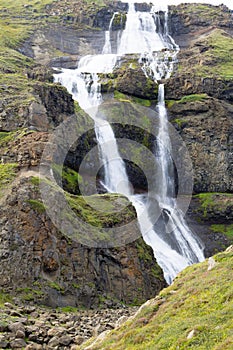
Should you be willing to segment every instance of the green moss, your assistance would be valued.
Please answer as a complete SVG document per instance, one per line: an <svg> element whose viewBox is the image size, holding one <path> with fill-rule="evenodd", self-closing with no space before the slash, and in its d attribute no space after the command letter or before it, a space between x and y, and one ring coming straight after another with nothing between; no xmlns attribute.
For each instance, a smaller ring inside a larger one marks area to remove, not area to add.
<svg viewBox="0 0 233 350"><path fill-rule="evenodd" d="M212 192L208 193L201 193L194 196L194 198L198 198L200 202L201 205L199 210L201 210L203 214L204 218L207 217L208 212L211 211L225 211L228 207L232 205L233 196L232 194L215 192L211 193Z"/></svg>
<svg viewBox="0 0 233 350"><path fill-rule="evenodd" d="M215 225L211 225L211 227L210 227L213 232L219 232L225 235L231 240L233 241L233 224L228 225L226 224L213 224Z"/></svg>
<svg viewBox="0 0 233 350"><path fill-rule="evenodd" d="M131 101L130 97L116 90L114 92L114 98L122 102L122 101L125 102L129 102Z"/></svg>
<svg viewBox="0 0 233 350"><path fill-rule="evenodd" d="M208 95L205 93L201 94L192 94L184 96L179 100L166 100L166 104L167 108L171 108L174 104L179 103L177 104L191 103L189 102L203 101L203 100L208 98ZM178 118L177 120L179 120Z"/></svg>
<svg viewBox="0 0 233 350"><path fill-rule="evenodd" d="M78 308L70 306L64 306L66 307L61 307L57 308L58 311L64 313L76 313L78 310Z"/></svg>
<svg viewBox="0 0 233 350"><path fill-rule="evenodd" d="M88 197L80 196L76 196L66 193L66 198L70 206L78 217L80 217L83 221L88 223L93 226L100 228L105 227L113 227L118 226L122 224L122 222L126 222L135 218L135 214L130 205L130 203L126 204L126 199L121 196L117 194L94 195ZM115 211L118 205L120 211ZM121 207L124 210L120 210Z"/></svg>
<svg viewBox="0 0 233 350"><path fill-rule="evenodd" d="M33 210L37 211L40 214L44 213L46 210L46 209L45 205L41 202L37 200L31 200L33 199L26 201L29 203Z"/></svg>
<svg viewBox="0 0 233 350"><path fill-rule="evenodd" d="M16 175L17 171L17 164L13 163L7 163L5 164L0 164L0 190L1 190L7 186L10 182L12 182Z"/></svg>
<svg viewBox="0 0 233 350"><path fill-rule="evenodd" d="M208 271L208 262L206 261L188 268L181 273L171 286L163 290L158 297L146 303L137 314L135 318L131 319L117 329L110 332L104 339L92 344L91 349L94 350L106 349L125 350L153 350L198 349L196 350L213 349L232 349L233 289L232 276L231 272L233 267L233 252L225 252L213 257L218 263L212 270ZM80 346L79 349L85 349L87 345L92 343L92 340ZM188 336L192 330L195 334L188 340Z"/></svg>
<svg viewBox="0 0 233 350"><path fill-rule="evenodd" d="M4 147L8 146L9 143L14 141L17 138L18 132L14 131L15 132L0 132L0 147Z"/></svg>
<svg viewBox="0 0 233 350"><path fill-rule="evenodd" d="M4 303L8 302L12 302L12 297L8 294L2 291L0 291L0 306L1 308L4 304Z"/></svg>
<svg viewBox="0 0 233 350"><path fill-rule="evenodd" d="M147 99L143 99L138 97L132 96L127 95L116 90L114 92L114 98L122 102L131 102L136 103L142 106L147 107L151 107L152 101Z"/></svg>
<svg viewBox="0 0 233 350"><path fill-rule="evenodd" d="M189 102L202 101L204 99L208 98L208 95L204 93L202 94L193 94L184 96L179 100L175 102L178 103L185 103Z"/></svg>
<svg viewBox="0 0 233 350"><path fill-rule="evenodd" d="M66 166L62 166L57 164L53 164L52 168L54 173L55 179L57 175L58 178L62 178L62 186L64 190L70 193L74 194L78 194L80 193L79 189L79 185L82 184L82 177L74 170Z"/></svg>
<svg viewBox="0 0 233 350"><path fill-rule="evenodd" d="M188 122L184 119L181 119L177 118L173 120L172 119L172 123L176 123L177 124L179 128L181 128Z"/></svg>
<svg viewBox="0 0 233 350"><path fill-rule="evenodd" d="M140 259L144 261L152 262L153 258L152 259L153 255L149 250L148 247L143 240L141 240L136 242L137 254L139 258Z"/></svg>
<svg viewBox="0 0 233 350"><path fill-rule="evenodd" d="M44 293L42 291L35 288L26 287L22 288L21 287L16 289L18 295L20 295L20 298L25 301L35 301L39 299L44 296Z"/></svg>
<svg viewBox="0 0 233 350"><path fill-rule="evenodd" d="M127 17L126 19L126 14L118 13L116 13L113 20L112 26L116 29L116 28L123 29L125 28L126 21Z"/></svg>
<svg viewBox="0 0 233 350"><path fill-rule="evenodd" d="M60 292L63 292L64 290L58 283L49 281L48 284L49 287L56 290Z"/></svg>
<svg viewBox="0 0 233 350"><path fill-rule="evenodd" d="M82 286L80 284L72 283L72 287L78 290L81 289Z"/></svg>
<svg viewBox="0 0 233 350"><path fill-rule="evenodd" d="M32 177L31 176L30 181L34 186L38 187L40 183L40 178L38 177Z"/></svg>

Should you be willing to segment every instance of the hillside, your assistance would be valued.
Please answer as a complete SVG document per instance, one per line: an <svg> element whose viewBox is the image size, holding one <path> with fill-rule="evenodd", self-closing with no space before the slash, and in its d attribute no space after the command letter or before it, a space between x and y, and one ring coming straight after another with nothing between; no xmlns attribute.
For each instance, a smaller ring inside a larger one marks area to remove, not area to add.
<svg viewBox="0 0 233 350"><path fill-rule="evenodd" d="M232 349L233 343L233 329L232 325L233 311L233 278L232 274L233 264L233 247L231 246L224 252L216 255L203 263L188 268L179 275L171 286L165 289L155 298L150 300L140 307L136 314L120 327L103 335L84 344L77 349L94 350L127 350L131 349L138 350L155 350L164 349L168 350L177 349L209 349L213 350L228 349Z"/></svg>

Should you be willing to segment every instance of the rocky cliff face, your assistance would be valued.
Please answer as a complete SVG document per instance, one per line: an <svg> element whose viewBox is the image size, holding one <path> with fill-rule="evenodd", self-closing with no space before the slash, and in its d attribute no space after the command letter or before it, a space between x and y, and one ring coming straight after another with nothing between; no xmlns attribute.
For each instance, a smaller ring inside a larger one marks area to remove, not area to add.
<svg viewBox="0 0 233 350"><path fill-rule="evenodd" d="M160 269L156 264L151 249L140 239L121 248L109 249L101 248L97 249L85 247L65 234L61 234L54 226L46 213L46 209L41 200L36 178L30 177L38 173L31 171L24 171L16 179L10 192L6 194L5 203L1 208L1 240L0 245L1 257L1 289L14 295L20 296L24 300L29 300L55 307L68 305L92 307L101 305L112 306L119 302L128 303L135 303L143 301L153 295L163 287L164 283ZM124 220L135 215L133 208L129 206L127 214L122 213L119 223L124 224ZM111 202L111 196L106 196L106 205Z"/></svg>
<svg viewBox="0 0 233 350"><path fill-rule="evenodd" d="M38 26L33 35L15 50L1 42L1 59L0 66L2 99L0 109L0 154L2 163L0 167L1 215L0 257L1 263L0 273L1 277L0 289L18 296L23 300L46 304L54 307L67 305L91 307L116 305L120 303L139 303L156 294L165 284L161 270L154 259L152 250L140 239L119 248L88 248L55 227L46 213L46 208L41 199L38 187L39 166L44 148L48 141L50 134L55 128L66 120L70 121L78 119L80 130L88 124L92 129L94 125L83 112L77 113L78 108L67 91L60 84L53 84L52 70L42 64L46 64L55 56L54 62L66 62L67 66L75 65L79 54L98 52L104 39L104 31L107 27L113 13L118 10L121 14L121 24L124 25L124 12L127 5L116 2L108 7L87 6L83 1L83 9L74 1L67 2L59 1L43 9L44 15L36 19L33 14L37 11L37 3L19 9L26 20L33 19ZM77 216L81 215L84 220L94 221L96 233L101 235L101 227L124 224L129 218L136 220L135 211L125 198L120 198L128 209L124 214L99 218L75 194L79 193L78 182L80 178L75 169L67 169L63 174L62 184ZM73 165L76 156L81 160L88 148L88 142L91 146L95 143L92 130L87 138L84 134L73 148L74 150L69 164L68 157L66 165ZM107 206L113 207L112 195L103 197ZM10 8L8 15L10 20L15 16L14 8ZM87 25L102 27L102 29L87 30ZM58 173L63 167L59 164L53 171ZM23 54L36 58L40 65ZM84 234L81 226L78 235ZM129 236L136 232L124 232ZM114 27L119 28L117 20ZM63 135L66 141L67 135ZM70 192L74 194L72 198Z"/></svg>
<svg viewBox="0 0 233 350"><path fill-rule="evenodd" d="M186 3L175 6L169 6L169 17L168 22L169 32L180 47L183 48L189 46L191 41L195 38L195 39L215 28L219 28L224 30L231 34L233 33L232 15L231 11L224 5L219 6L215 6L206 4L184 4Z"/></svg>
<svg viewBox="0 0 233 350"><path fill-rule="evenodd" d="M233 136L232 113L232 83L233 73L230 53L233 49L232 26L232 14L226 7L220 6L183 4L176 7L170 7L169 24L171 32L181 49L178 55L178 63L172 77L165 82L167 104L171 123L176 127L185 142L192 160L194 172L194 193L201 193L193 198L188 214L188 220L195 231L199 233L206 245L206 256L210 255L212 250L227 246L232 239L232 195L232 166L233 162L232 155Z"/></svg>

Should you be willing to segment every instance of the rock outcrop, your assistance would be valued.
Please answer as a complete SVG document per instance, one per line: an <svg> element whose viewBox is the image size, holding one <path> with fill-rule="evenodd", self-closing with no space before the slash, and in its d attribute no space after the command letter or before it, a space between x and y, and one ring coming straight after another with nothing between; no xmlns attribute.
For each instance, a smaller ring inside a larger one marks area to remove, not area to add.
<svg viewBox="0 0 233 350"><path fill-rule="evenodd" d="M190 101L184 99L173 103L169 109L170 121L175 125L186 145L192 160L194 175L194 193L209 192L233 192L233 170L232 166L233 162L232 148L233 142L233 110L232 105L214 98L211 98L206 95L199 95L193 96L194 101L191 101L193 95L190 95Z"/></svg>
<svg viewBox="0 0 233 350"><path fill-rule="evenodd" d="M5 205L1 207L1 232L0 253L1 265L0 270L1 280L0 285L3 290L23 299L55 307L60 306L80 306L91 307L103 305L113 306L119 302L128 303L139 303L157 293L165 285L161 270L155 262L151 248L146 245L141 238L122 247L109 249L85 247L68 235L60 233L52 223L46 212L46 208L41 200L36 178L26 178L31 175L30 171L21 174L20 178L15 180L12 190L7 194ZM134 208L129 206L126 214L122 213L119 219L112 218L109 222L118 220L123 225L128 219L130 214L132 219L135 215ZM106 207L108 202L111 206L111 195L106 197ZM93 223L93 208L90 208L90 219ZM86 215L88 208L84 208Z"/></svg>
<svg viewBox="0 0 233 350"><path fill-rule="evenodd" d="M230 10L224 5L219 6L215 6L207 4L189 4L185 3L177 6L169 6L168 30L170 34L181 48L187 47L193 39L196 39L202 35L208 33L211 29L215 28L219 28L227 31L232 34L233 32L232 14Z"/></svg>

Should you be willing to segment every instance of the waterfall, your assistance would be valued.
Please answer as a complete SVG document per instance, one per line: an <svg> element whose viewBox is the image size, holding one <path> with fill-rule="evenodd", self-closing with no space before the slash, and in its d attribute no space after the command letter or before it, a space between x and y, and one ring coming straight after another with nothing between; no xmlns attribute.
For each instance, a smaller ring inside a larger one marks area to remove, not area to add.
<svg viewBox="0 0 233 350"><path fill-rule="evenodd" d="M175 198L175 192L174 169L171 153L172 151L168 128L168 121L164 98L164 84L159 84L158 104L157 105L159 116L159 130L157 140L157 151L158 157L157 162L159 170L157 176L158 181L157 186L157 193L158 203L162 214L168 220L162 236L170 235L169 240L171 246L180 254L187 265L193 264L193 263L204 260L203 247L201 243L194 235L187 225L184 219L181 211L177 206Z"/></svg>
<svg viewBox="0 0 233 350"><path fill-rule="evenodd" d="M105 176L103 185L109 192L114 193L119 193L124 195L128 197L132 195L132 192L131 188L126 171L124 162L120 156L118 150L118 148L114 133L109 123L104 120L98 119L96 127L96 135L100 151L100 155L103 161L104 166L104 170Z"/></svg>
<svg viewBox="0 0 233 350"><path fill-rule="evenodd" d="M150 13L144 12L136 12L134 3L129 3L129 7L127 15L126 26L122 34L119 46L117 51L118 55L122 55L136 53L140 54L144 52L152 52L156 50L161 50L165 48L165 44L161 38L156 31L156 26L153 17Z"/></svg>
<svg viewBox="0 0 233 350"><path fill-rule="evenodd" d="M102 52L102 54L110 54L112 53L111 42L110 36L113 22L115 17L115 16L119 13L115 12L112 17L110 21L109 27L107 31L105 31L105 42Z"/></svg>
<svg viewBox="0 0 233 350"><path fill-rule="evenodd" d="M136 11L134 3L130 2L125 29L122 31L117 49L117 54L112 54L110 37L111 29L115 14L113 16L109 25L109 30L105 32L105 43L101 55L89 55L81 58L76 70L63 69L60 74L55 75L55 80L62 83L79 103L81 107L94 119L96 137L99 149L99 155L104 165L104 176L103 185L110 192L117 192L128 197L136 209L139 223L144 240L152 247L158 263L163 270L166 281L170 283L180 271L187 266L204 259L202 245L188 227L179 208L176 203L174 173L171 151L171 144L168 129L168 121L164 98L164 85L159 83L159 92L157 108L159 117L159 129L157 137L157 151L155 157L158 171L156 175L157 183L156 198L151 198L151 194L135 195L129 182L124 162L119 153L114 133L109 123L97 116L98 107L102 101L100 86L98 82L98 73L108 73L112 71L119 57L131 53L139 55L139 61L145 74L158 81L164 78L168 78L172 71L178 48L168 33L166 22L163 30L156 27L155 15L157 15L154 7L150 13ZM159 211L159 219L155 223L153 218L155 211ZM168 17L165 13L165 23Z"/></svg>

